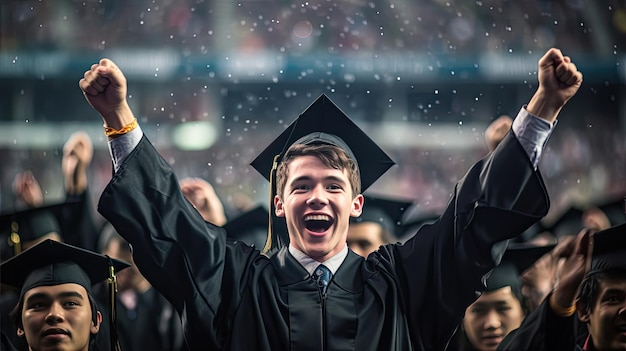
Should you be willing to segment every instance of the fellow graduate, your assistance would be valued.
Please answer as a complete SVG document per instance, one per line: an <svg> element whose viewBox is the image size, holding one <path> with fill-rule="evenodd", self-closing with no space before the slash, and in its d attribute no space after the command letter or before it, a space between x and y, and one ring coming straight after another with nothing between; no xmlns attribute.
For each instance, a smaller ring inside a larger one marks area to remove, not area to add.
<svg viewBox="0 0 626 351"><path fill-rule="evenodd" d="M595 233L585 228L577 237L576 246L565 263L563 269L564 275L546 301L526 319L519 329L508 335L497 350L568 350L599 351L626 350L626 224L621 224Z"/></svg>
<svg viewBox="0 0 626 351"><path fill-rule="evenodd" d="M538 245L523 243L511 243L507 249L500 264L490 274L487 280L486 289L479 298L466 309L462 325L459 331L459 346L452 349L463 351L495 351L499 344L507 334L519 327L528 313L526 306L526 298L522 293L520 276L539 259L550 251L555 248L556 244Z"/></svg>
<svg viewBox="0 0 626 351"><path fill-rule="evenodd" d="M376 250L383 244L394 243L398 241L398 230L401 226L401 221L404 213L412 205L412 201L375 196L365 195L363 209L360 217L351 217L347 238L347 242L350 249L361 256L366 257L372 252Z"/></svg>
<svg viewBox="0 0 626 351"><path fill-rule="evenodd" d="M221 228L206 223L181 192L172 168L161 158L141 130L126 100L127 83L117 64L105 58L86 71L79 84L88 102L102 116L116 172L100 198L99 210L133 246L135 262L146 277L176 307L182 317L186 340L191 350L443 350L470 303L476 298L475 291L483 290L482 277L498 263L507 244L501 242L520 234L548 212L548 196L536 167L541 151L561 108L579 89L583 78L569 58L553 48L539 60L539 87L527 106L521 109L509 133L492 154L472 167L455 188L448 207L434 224L425 226L405 244L388 244L364 259L347 248L346 240L350 218L360 216L364 202L362 193L393 164L386 154L323 94L252 163L271 182L274 215L285 219L289 242L288 246L275 234L263 250L274 253L269 255L242 243L228 242Z"/></svg>
<svg viewBox="0 0 626 351"><path fill-rule="evenodd" d="M47 239L16 256L0 264L0 275L2 283L20 290L18 303L11 315L17 329L17 335L25 339L29 350L57 350L80 351L92 350L90 345L101 328L102 314L94 300L91 291L91 285L107 279L114 283L115 272L127 267L126 263L87 250ZM114 332L111 345L117 345ZM112 286L111 293L116 288Z"/></svg>

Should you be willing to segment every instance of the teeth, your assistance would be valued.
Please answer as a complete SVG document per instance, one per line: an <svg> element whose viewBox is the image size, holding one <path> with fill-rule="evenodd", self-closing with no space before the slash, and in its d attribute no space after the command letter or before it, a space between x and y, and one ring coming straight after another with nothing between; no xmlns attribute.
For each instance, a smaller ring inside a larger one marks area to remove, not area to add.
<svg viewBox="0 0 626 351"><path fill-rule="evenodd" d="M324 215L308 215L303 219L306 221L331 221L330 216Z"/></svg>

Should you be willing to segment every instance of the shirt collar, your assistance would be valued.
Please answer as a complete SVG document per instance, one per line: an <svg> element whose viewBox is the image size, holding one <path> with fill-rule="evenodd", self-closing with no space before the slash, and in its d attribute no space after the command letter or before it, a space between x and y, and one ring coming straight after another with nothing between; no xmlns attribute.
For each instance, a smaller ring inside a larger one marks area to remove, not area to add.
<svg viewBox="0 0 626 351"><path fill-rule="evenodd" d="M306 269L308 273L312 275L314 270L318 265L323 264L334 274L335 274L347 256L348 252L347 243L341 251L330 258L323 262L319 262L315 260L303 252L297 249L292 245L290 244L288 249L291 255Z"/></svg>

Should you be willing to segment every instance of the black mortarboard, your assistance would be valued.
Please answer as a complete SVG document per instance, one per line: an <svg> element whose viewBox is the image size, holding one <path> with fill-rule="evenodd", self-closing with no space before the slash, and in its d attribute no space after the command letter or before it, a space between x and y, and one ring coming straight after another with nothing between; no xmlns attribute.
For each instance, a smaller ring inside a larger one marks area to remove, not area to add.
<svg viewBox="0 0 626 351"><path fill-rule="evenodd" d="M513 292L521 302L521 282L519 277L539 259L554 248L556 244L541 245L541 246L525 243L510 243L505 252L499 265L494 268L488 277L486 283L486 291L491 292L510 285Z"/></svg>
<svg viewBox="0 0 626 351"><path fill-rule="evenodd" d="M592 260L589 275L601 271L614 268L626 270L626 223L615 226L611 227L605 230L596 232L593 236L593 245Z"/></svg>
<svg viewBox="0 0 626 351"><path fill-rule="evenodd" d="M358 217L350 217L351 224L352 223L374 222L379 224L390 234L394 236L398 235L398 229L402 223L402 217L406 210L411 206L413 202L408 200L386 198L375 196L365 195L365 200L362 210L362 214Z"/></svg>
<svg viewBox="0 0 626 351"><path fill-rule="evenodd" d="M277 163L292 144L304 144L325 143L341 147L350 155L354 157L360 168L362 193L394 164L394 161L341 110L323 93L316 101L312 104L273 141L251 164L260 173L269 180L275 156L279 156Z"/></svg>
<svg viewBox="0 0 626 351"><path fill-rule="evenodd" d="M227 222L223 227L226 231L228 238L234 240L241 241L249 245L253 245L258 248L263 248L266 241L268 230L268 224L269 212L264 206L260 205L248 211ZM288 237L285 232L286 228L286 224L275 228L276 233L284 242L288 242ZM274 220L284 220L284 218L274 218Z"/></svg>
<svg viewBox="0 0 626 351"><path fill-rule="evenodd" d="M110 263L116 272L130 265L125 262L109 258L97 253L53 240L47 239L0 264L0 280L4 284L21 289L20 297L27 291L38 286L49 286L70 283L75 283L84 287L88 292L92 291L90 286L109 278Z"/></svg>
<svg viewBox="0 0 626 351"><path fill-rule="evenodd" d="M251 165L260 173L270 181L270 198L272 198L275 186L273 182L275 169L290 146L297 144L328 144L340 147L359 165L361 180L361 192L365 191L371 185L394 164L388 155L334 104L326 95L323 94L314 102L252 161ZM264 249L280 244L271 237Z"/></svg>
<svg viewBox="0 0 626 351"><path fill-rule="evenodd" d="M12 256L22 251L22 245L50 233L57 233L62 238L68 214L73 212L74 208L81 205L79 201L67 202L27 209L9 213L0 214L0 256L2 260Z"/></svg>
<svg viewBox="0 0 626 351"><path fill-rule="evenodd" d="M52 240L47 239L0 264L0 281L4 284L20 289L20 301L25 293L31 289L42 286L51 286L72 283L82 285L91 296L91 286L105 280L110 281L109 298L111 305L109 306L111 335L111 343L118 349L116 330L115 305L115 293L117 288L115 284L115 273L130 266L128 263L77 247Z"/></svg>

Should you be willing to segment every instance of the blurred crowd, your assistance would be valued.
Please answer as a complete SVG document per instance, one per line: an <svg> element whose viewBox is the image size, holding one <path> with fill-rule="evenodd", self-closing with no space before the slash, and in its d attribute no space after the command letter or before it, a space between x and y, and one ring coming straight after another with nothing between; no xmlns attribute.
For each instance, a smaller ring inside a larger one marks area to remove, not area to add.
<svg viewBox="0 0 626 351"><path fill-rule="evenodd" d="M104 2L64 0L60 1L9 1L2 4L2 27L0 41L5 49L26 50L101 50L107 48L175 48L189 55L211 53L217 48L252 52L263 49L285 51L294 53L321 52L335 53L381 51L418 50L423 53L472 55L478 53L506 53L518 50L535 51L558 44L562 49L572 52L590 52L598 41L606 40L616 44L624 44L625 25L623 20L626 9L624 3L619 1L598 2L582 1L527 1L491 0L466 2L457 0L409 1L393 3L366 1L317 2L261 1L244 1L238 2L199 0L108 1Z"/></svg>

